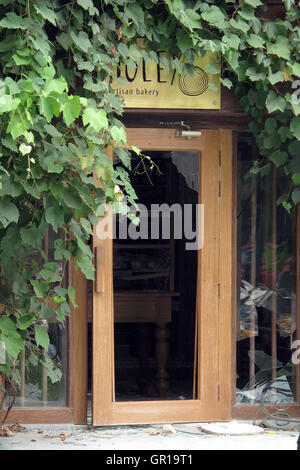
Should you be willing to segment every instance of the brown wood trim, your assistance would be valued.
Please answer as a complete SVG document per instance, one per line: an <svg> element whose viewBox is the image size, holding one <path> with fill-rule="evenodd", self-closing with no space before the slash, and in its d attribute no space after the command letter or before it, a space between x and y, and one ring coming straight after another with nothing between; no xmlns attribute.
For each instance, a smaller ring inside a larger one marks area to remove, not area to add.
<svg viewBox="0 0 300 470"><path fill-rule="evenodd" d="M93 423L109 424L111 421L111 405L114 395L114 356L113 351L114 325L112 312L113 308L113 242L112 238L108 237L102 240L97 235L97 227L94 227L93 252L95 256L96 249L102 250L103 256L103 262L102 271L106 270L101 288L101 292L97 292L95 280L93 284L93 340L92 353L93 357L92 372L92 409ZM108 224L112 221L112 211L108 211L106 215L106 220ZM107 153L112 160L113 158L113 148L108 148ZM102 219L102 223L105 223L105 219Z"/></svg>
<svg viewBox="0 0 300 470"><path fill-rule="evenodd" d="M198 400L182 400L178 405L178 400L166 400L164 401L152 401L130 402L114 402L112 405L112 419L115 424L136 424L165 423L167 418L167 422L176 423L193 422L220 421L218 406L213 407L207 406L203 401L202 403Z"/></svg>
<svg viewBox="0 0 300 470"><path fill-rule="evenodd" d="M237 195L237 174L238 152L237 153L238 136L238 132L233 132L233 137L232 152L233 156L232 169L232 309L231 307L232 314L231 321L232 341L231 358L232 368L231 370L232 374L231 378L232 388L232 408L236 402L236 326L237 328L236 321L237 307L236 303L237 299Z"/></svg>
<svg viewBox="0 0 300 470"><path fill-rule="evenodd" d="M88 299L88 294L87 281L82 273L79 269L75 270L73 260L70 261L69 268L69 285L73 286L75 290L75 300L77 307L70 306L71 313L69 325L69 337L68 360L69 371L68 386L68 405L73 408L74 415L73 420L74 424L86 424L87 418L88 371L88 311L87 307Z"/></svg>
<svg viewBox="0 0 300 470"><path fill-rule="evenodd" d="M9 414L6 424L12 424L16 423L25 424L69 424L73 423L73 410L70 408L51 408L47 409L43 408L13 408Z"/></svg>
<svg viewBox="0 0 300 470"><path fill-rule="evenodd" d="M241 113L230 113L219 110L196 111L192 110L160 110L160 111L152 109L143 110L133 109L124 111L123 121L127 129L130 128L137 128L141 127L148 128L169 128L167 127L179 128L182 121L186 124L190 125L192 130L201 129L228 129L246 131L248 130L249 122L249 118Z"/></svg>
<svg viewBox="0 0 300 470"><path fill-rule="evenodd" d="M176 137L176 131L175 126L170 126L172 127L167 129L151 128L143 128L127 129L128 145L134 145L143 150L160 151L162 147L164 151L199 151L203 149L203 143L206 137L206 134L189 140L182 137ZM208 131L207 138L212 138L212 141L215 136L214 131Z"/></svg>
<svg viewBox="0 0 300 470"><path fill-rule="evenodd" d="M219 352L219 419L223 420L230 419L232 394L231 384L232 366L231 362L232 358L231 350L232 346L231 334L232 334L231 324L232 306L232 269L233 247L232 240L232 131L220 129L220 156L219 160L220 196L220 225L220 252L219 283L220 281L218 334Z"/></svg>
<svg viewBox="0 0 300 470"><path fill-rule="evenodd" d="M123 121L127 128L151 127L162 128L168 128L170 124L176 122L179 129L182 121L194 128L213 129L221 129L248 130L249 118L242 108L238 100L232 92L225 87L221 86L221 108L217 110L208 109L204 110L164 109L133 109L125 108L124 112ZM172 125L173 128L177 126Z"/></svg>

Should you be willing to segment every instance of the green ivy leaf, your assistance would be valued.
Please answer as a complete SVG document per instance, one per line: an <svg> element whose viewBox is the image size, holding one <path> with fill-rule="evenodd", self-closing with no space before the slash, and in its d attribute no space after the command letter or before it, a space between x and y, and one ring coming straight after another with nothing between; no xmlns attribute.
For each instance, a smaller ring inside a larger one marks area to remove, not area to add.
<svg viewBox="0 0 300 470"><path fill-rule="evenodd" d="M261 6L264 4L259 0L245 0L245 4L246 3L254 8L259 7L257 6Z"/></svg>
<svg viewBox="0 0 300 470"><path fill-rule="evenodd" d="M13 138L15 140L22 135L25 135L27 129L25 120L22 120L14 115L13 115L9 123L7 128L7 132L9 132Z"/></svg>
<svg viewBox="0 0 300 470"><path fill-rule="evenodd" d="M265 80L266 76L266 74L264 71L260 71L254 67L251 67L246 70L246 76L247 76L253 81Z"/></svg>
<svg viewBox="0 0 300 470"><path fill-rule="evenodd" d="M1 176L1 180L2 186L0 190L0 197L8 196L17 197L22 193L22 186L12 181L12 177L9 175L4 174Z"/></svg>
<svg viewBox="0 0 300 470"><path fill-rule="evenodd" d="M50 341L48 333L45 327L41 325L39 325L35 327L35 338L37 346L42 346L40 347L44 348L47 352L50 344Z"/></svg>
<svg viewBox="0 0 300 470"><path fill-rule="evenodd" d="M40 113L44 115L46 118L48 122L50 122L54 116L58 117L60 113L60 104L57 99L53 97L49 97L41 96L39 100L39 105Z"/></svg>
<svg viewBox="0 0 300 470"><path fill-rule="evenodd" d="M92 45L87 34L83 31L80 31L79 34L76 34L72 29L71 33L71 37L74 42L79 49L86 53L88 52L88 51L92 46Z"/></svg>
<svg viewBox="0 0 300 470"><path fill-rule="evenodd" d="M49 286L47 282L43 281L31 280L31 283L34 289L35 294L39 299L43 299L45 295L48 291L49 290Z"/></svg>
<svg viewBox="0 0 300 470"><path fill-rule="evenodd" d="M300 160L299 155L295 157L289 162L289 167L292 172L296 174L300 173Z"/></svg>
<svg viewBox="0 0 300 470"><path fill-rule="evenodd" d="M230 24L233 28L241 31L246 34L249 31L250 27L247 22L241 19L235 20L237 19L232 18L231 20L230 18Z"/></svg>
<svg viewBox="0 0 300 470"><path fill-rule="evenodd" d="M65 221L64 218L64 213L63 209L59 206L57 205L56 207L52 206L47 208L45 214L45 218L48 224L52 225L52 226L55 232L57 233L59 228L63 227Z"/></svg>
<svg viewBox="0 0 300 470"><path fill-rule="evenodd" d="M300 201L300 190L296 189L294 189L292 193L292 196L291 197L295 205L297 205Z"/></svg>
<svg viewBox="0 0 300 470"><path fill-rule="evenodd" d="M44 91L45 95L49 95L53 92L54 92L60 95L66 90L68 90L68 85L64 77L62 76L56 79L51 79L46 85Z"/></svg>
<svg viewBox="0 0 300 470"><path fill-rule="evenodd" d="M289 64L290 69L291 67L292 72L296 77L300 77L300 63L292 63L294 64Z"/></svg>
<svg viewBox="0 0 300 470"><path fill-rule="evenodd" d="M47 371L47 375L51 381L52 384L56 383L60 381L62 377L62 372L60 368L47 356L43 359L42 363L45 366Z"/></svg>
<svg viewBox="0 0 300 470"><path fill-rule="evenodd" d="M249 45L256 49L257 48L263 48L265 44L265 43L264 39L260 36L255 34L250 34L248 38L246 39Z"/></svg>
<svg viewBox="0 0 300 470"><path fill-rule="evenodd" d="M14 98L10 95L2 95L4 96L0 96L0 114L8 112L13 111L17 108L20 103L20 101L18 98Z"/></svg>
<svg viewBox="0 0 300 470"><path fill-rule="evenodd" d="M18 356L20 352L24 350L25 346L24 347L24 342L21 337L17 332L11 331L10 331L8 336L7 336L3 334L0 335L0 339L5 345L7 353L13 357L13 358L17 359Z"/></svg>
<svg viewBox="0 0 300 470"><path fill-rule="evenodd" d="M276 41L273 43L267 43L267 50L268 54L272 55L276 55L278 57L283 58L290 61L291 46L288 38L280 35L280 36L276 37Z"/></svg>
<svg viewBox="0 0 300 470"><path fill-rule="evenodd" d="M55 26L56 26L56 22L57 18L55 12L46 5L46 2L39 0L39 3L33 5L35 9L43 18L51 23Z"/></svg>
<svg viewBox="0 0 300 470"><path fill-rule="evenodd" d="M296 173L292 175L292 179L295 186L299 186L300 184L300 172L298 173Z"/></svg>
<svg viewBox="0 0 300 470"><path fill-rule="evenodd" d="M19 211L15 204L14 204L6 198L2 199L4 200L0 200L0 224L1 222L4 228L5 228L10 224L14 222L17 223L19 219Z"/></svg>
<svg viewBox="0 0 300 470"><path fill-rule="evenodd" d="M77 4L81 6L84 10L87 10L94 7L94 5L92 1L93 0L77 0Z"/></svg>
<svg viewBox="0 0 300 470"><path fill-rule="evenodd" d="M263 25L263 33L264 31L267 35L269 39L272 39L276 37L277 33L277 28L276 24L272 21L265 21Z"/></svg>
<svg viewBox="0 0 300 470"><path fill-rule="evenodd" d="M78 307L77 306L76 302L75 301L75 290L70 284L68 287L68 296L74 308Z"/></svg>
<svg viewBox="0 0 300 470"><path fill-rule="evenodd" d="M193 46L193 44L192 40L184 29L179 29L176 34L177 42L178 42L178 46L183 54L189 49Z"/></svg>
<svg viewBox="0 0 300 470"><path fill-rule="evenodd" d="M208 11L202 13L202 18L211 25L219 29L225 29L228 23L225 16L219 7L218 7L214 5L210 7Z"/></svg>
<svg viewBox="0 0 300 470"><path fill-rule="evenodd" d="M127 137L125 129L122 127L113 126L111 129L111 133L112 139L119 143L125 144L127 139Z"/></svg>
<svg viewBox="0 0 300 470"><path fill-rule="evenodd" d="M26 155L30 153L32 151L32 147L30 145L22 144L21 144L19 148L19 149L22 154L22 155Z"/></svg>
<svg viewBox="0 0 300 470"><path fill-rule="evenodd" d="M75 209L81 209L83 205L83 202L79 195L73 188L69 187L67 188L63 188L62 193L63 202L69 207Z"/></svg>
<svg viewBox="0 0 300 470"><path fill-rule="evenodd" d="M276 166L277 167L279 167L286 163L288 156L287 152L281 151L277 151L273 153L269 158Z"/></svg>
<svg viewBox="0 0 300 470"><path fill-rule="evenodd" d="M76 262L75 261L75 266L79 267L84 275L88 280L95 280L95 274L94 276L95 269L91 260L90 260L85 256L78 256Z"/></svg>
<svg viewBox="0 0 300 470"><path fill-rule="evenodd" d="M27 30L27 25L23 18L17 15L13 12L8 12L10 13L6 13L4 18L0 20L0 28L15 29Z"/></svg>
<svg viewBox="0 0 300 470"><path fill-rule="evenodd" d="M18 318L18 328L22 330L25 330L29 328L32 324L34 319L34 315L30 313L23 315L22 316Z"/></svg>
<svg viewBox="0 0 300 470"><path fill-rule="evenodd" d="M268 78L268 79L272 85L273 85L279 82L284 82L284 75L282 71L278 71L274 73L269 73Z"/></svg>
<svg viewBox="0 0 300 470"><path fill-rule="evenodd" d="M269 113L272 113L278 110L283 112L286 108L287 107L287 103L285 99L281 96L280 95L276 95L274 91L270 90L267 96L266 103L267 108Z"/></svg>
<svg viewBox="0 0 300 470"><path fill-rule="evenodd" d="M63 116L65 121L67 125L68 126L74 122L74 120L78 118L81 110L81 105L79 97L75 96L74 96L70 98L69 98L67 102L63 105Z"/></svg>
<svg viewBox="0 0 300 470"><path fill-rule="evenodd" d="M103 109L99 109L99 110L92 107L88 107L84 110L82 118L84 126L88 125L93 128L96 132L98 132L102 129L107 129L108 127L108 122L106 113Z"/></svg>
<svg viewBox="0 0 300 470"><path fill-rule="evenodd" d="M6 334L10 334L12 332L16 331L16 324L12 321L10 317L6 315L2 315L0 318L0 330Z"/></svg>
<svg viewBox="0 0 300 470"><path fill-rule="evenodd" d="M237 34L231 33L229 34L225 34L227 35L223 36L223 43L227 45L229 47L238 50L241 43L241 39L240 38Z"/></svg>
<svg viewBox="0 0 300 470"><path fill-rule="evenodd" d="M12 55L12 58L16 64L16 65L20 66L25 65L29 65L31 62L31 58L29 57L21 57L17 54L13 54L15 55Z"/></svg>
<svg viewBox="0 0 300 470"><path fill-rule="evenodd" d="M265 128L268 134L271 135L274 133L277 128L277 123L276 119L272 118L267 118L265 125Z"/></svg>
<svg viewBox="0 0 300 470"><path fill-rule="evenodd" d="M291 132L300 142L300 118L298 117L294 117L292 120L290 126Z"/></svg>

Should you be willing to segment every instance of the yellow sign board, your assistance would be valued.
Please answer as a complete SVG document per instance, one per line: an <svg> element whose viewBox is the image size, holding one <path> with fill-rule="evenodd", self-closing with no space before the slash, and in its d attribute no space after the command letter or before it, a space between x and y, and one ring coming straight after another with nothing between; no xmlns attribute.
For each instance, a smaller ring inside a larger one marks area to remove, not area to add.
<svg viewBox="0 0 300 470"><path fill-rule="evenodd" d="M219 74L214 74L208 72L220 68L220 54L207 52L203 58L200 54L194 64L194 72L192 76L186 72L180 74L175 70L168 70L163 65L162 59L165 54L163 51L158 54L158 62L142 59L138 65L131 67L121 65L117 73L119 80L114 80L112 84L115 94L124 99L124 106L128 108L180 109L220 109L221 94L220 93L220 78Z"/></svg>

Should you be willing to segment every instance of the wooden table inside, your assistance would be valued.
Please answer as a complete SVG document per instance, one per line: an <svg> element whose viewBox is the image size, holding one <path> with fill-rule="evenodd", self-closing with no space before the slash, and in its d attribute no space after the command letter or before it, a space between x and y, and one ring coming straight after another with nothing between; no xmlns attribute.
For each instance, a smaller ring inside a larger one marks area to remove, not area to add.
<svg viewBox="0 0 300 470"><path fill-rule="evenodd" d="M164 397L168 389L168 373L166 369L169 353L169 347L168 340L169 336L168 325L172 319L172 297L179 297L179 292L163 291L128 291L124 292L118 291L114 293L114 323L140 323L141 327L139 330L139 338L140 346L139 351L140 369L142 370L147 361L147 353L144 346L147 332L142 326L143 323L153 323L156 325L155 336L155 354L157 363L156 384L157 390L160 397ZM89 307L89 321L92 321L92 309Z"/></svg>

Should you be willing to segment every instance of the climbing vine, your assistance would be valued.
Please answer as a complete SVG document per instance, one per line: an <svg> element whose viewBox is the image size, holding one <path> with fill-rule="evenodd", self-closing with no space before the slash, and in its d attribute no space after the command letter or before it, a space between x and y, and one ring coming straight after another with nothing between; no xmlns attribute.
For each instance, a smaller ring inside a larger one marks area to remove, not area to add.
<svg viewBox="0 0 300 470"><path fill-rule="evenodd" d="M143 59L158 61L158 50L169 50L172 59L163 66L193 73L193 61L199 53L220 52L222 56L221 83L235 93L250 118L250 130L255 137L259 151L259 158L252 169L253 174L266 174L274 166L283 168L291 182L288 193L280 195L279 202L289 210L300 201L300 96L300 46L299 3L293 0L283 1L281 17L270 19L272 8L258 0L213 0L0 0L0 261L1 265L0 302L0 339L7 352L5 364L0 364L0 374L18 380L15 365L21 351L25 351L31 363L43 362L52 381L60 379L59 371L47 356L49 341L46 322L55 314L63 325L70 312L70 303L75 306L75 290L64 283L65 267L72 257L87 279L94 279L92 252L87 242L99 217L103 215L105 201L116 207L122 191L133 204L137 199L129 181L130 163L126 142L126 132L122 123L123 103L114 93L110 84L121 61L131 66ZM44 241L49 226L57 235L52 260L45 251ZM123 166L114 166L104 150L111 145ZM139 39L143 40L143 48L136 46ZM28 258L29 251L38 256ZM210 69L210 74L220 72Z"/></svg>

